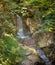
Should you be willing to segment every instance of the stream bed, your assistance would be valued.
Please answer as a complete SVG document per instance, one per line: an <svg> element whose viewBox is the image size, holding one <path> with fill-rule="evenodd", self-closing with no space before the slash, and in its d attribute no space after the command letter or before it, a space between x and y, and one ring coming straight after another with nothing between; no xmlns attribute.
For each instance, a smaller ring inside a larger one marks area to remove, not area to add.
<svg viewBox="0 0 55 65"><path fill-rule="evenodd" d="M36 51L37 51L39 56L43 61L42 63L38 62L37 62L33 65L55 65L55 61L51 61L53 62L49 61L49 60L45 54L44 51L39 48L37 48ZM25 41L25 39L28 39L29 37L29 35L25 35L24 33L23 26L23 22L21 18L18 14L16 14L17 18L17 22L19 23L16 24L20 24L18 26L17 34L18 38L19 38Z"/></svg>

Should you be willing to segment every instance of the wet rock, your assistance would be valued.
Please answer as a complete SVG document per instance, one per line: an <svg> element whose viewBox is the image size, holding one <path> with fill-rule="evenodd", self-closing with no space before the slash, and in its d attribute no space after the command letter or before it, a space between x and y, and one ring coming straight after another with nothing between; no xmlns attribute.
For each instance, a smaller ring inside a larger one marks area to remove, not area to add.
<svg viewBox="0 0 55 65"><path fill-rule="evenodd" d="M36 48L36 46L35 39L29 38L27 39L21 40L21 44L25 45L31 48Z"/></svg>
<svg viewBox="0 0 55 65"><path fill-rule="evenodd" d="M24 60L22 63L22 65L33 65L33 63L32 62L28 60Z"/></svg>
<svg viewBox="0 0 55 65"><path fill-rule="evenodd" d="M40 61L40 59L38 55L36 50L34 48L26 47L27 46L23 47L26 49L26 55L28 59L27 60L23 60L22 63L22 65L34 65L34 63ZM27 51L27 49L28 49L28 50Z"/></svg>
<svg viewBox="0 0 55 65"><path fill-rule="evenodd" d="M38 33L36 41L37 46L42 48L45 47L49 46L49 45L53 44L53 34L48 32L44 32L42 33Z"/></svg>
<svg viewBox="0 0 55 65"><path fill-rule="evenodd" d="M40 61L39 56L38 56L31 54L33 55L29 55L28 58L28 59L32 61L32 63L35 63L36 61Z"/></svg>

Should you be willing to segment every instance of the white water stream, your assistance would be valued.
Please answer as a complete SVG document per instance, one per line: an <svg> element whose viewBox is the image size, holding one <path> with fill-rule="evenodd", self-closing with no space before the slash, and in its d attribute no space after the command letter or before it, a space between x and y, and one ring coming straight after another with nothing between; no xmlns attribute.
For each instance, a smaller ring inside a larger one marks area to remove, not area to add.
<svg viewBox="0 0 55 65"><path fill-rule="evenodd" d="M17 14L16 13L17 19L17 24L20 24L17 26L18 28L17 34L20 39L24 39L29 38L29 35L25 35L24 33L23 26L23 22L21 17Z"/></svg>
<svg viewBox="0 0 55 65"><path fill-rule="evenodd" d="M37 51L40 57L46 65L52 65L48 58L46 56L44 52L39 48L38 47Z"/></svg>

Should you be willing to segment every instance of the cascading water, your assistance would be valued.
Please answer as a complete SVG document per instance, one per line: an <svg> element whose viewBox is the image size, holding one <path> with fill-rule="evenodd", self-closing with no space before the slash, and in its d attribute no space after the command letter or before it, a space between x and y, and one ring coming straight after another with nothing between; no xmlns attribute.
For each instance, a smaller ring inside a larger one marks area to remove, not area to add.
<svg viewBox="0 0 55 65"><path fill-rule="evenodd" d="M44 62L46 65L53 65L51 63L44 53L39 47L37 50L37 51L40 57Z"/></svg>
<svg viewBox="0 0 55 65"><path fill-rule="evenodd" d="M19 38L24 39L28 38L29 36L30 35L25 35L23 29L23 23L21 17L17 14L16 13L17 18L17 22L18 28L17 34ZM19 24L19 25L18 26L18 24Z"/></svg>
<svg viewBox="0 0 55 65"><path fill-rule="evenodd" d="M23 23L21 17L18 14L15 15L17 16L17 24L18 26L17 27L18 27L18 31L17 31L17 34L19 39L20 38L20 39L26 39L29 38L29 35L25 35L23 30ZM40 57L45 62L46 65L53 65L49 62L49 60L44 53L40 48L37 48L37 51ZM18 24L19 24L19 25Z"/></svg>

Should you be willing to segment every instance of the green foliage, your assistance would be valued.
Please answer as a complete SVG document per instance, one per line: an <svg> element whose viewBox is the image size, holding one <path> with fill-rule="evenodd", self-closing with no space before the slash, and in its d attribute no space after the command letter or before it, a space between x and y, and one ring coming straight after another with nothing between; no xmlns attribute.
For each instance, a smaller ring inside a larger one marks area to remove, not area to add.
<svg viewBox="0 0 55 65"><path fill-rule="evenodd" d="M19 41L16 41L18 40L14 38L15 32L15 30L16 32L15 27L13 23L13 15L14 17L13 9L14 11L17 7L16 1L15 3L13 0L0 0L0 65L17 65L17 63L19 63L24 59L26 58L25 54L25 50L23 48L20 44Z"/></svg>
<svg viewBox="0 0 55 65"><path fill-rule="evenodd" d="M5 65L9 64L7 65L9 65L18 63L27 57L25 55L25 50L24 49L13 36L14 35L9 35L5 33L6 34L4 34L2 39L0 39L0 64Z"/></svg>
<svg viewBox="0 0 55 65"><path fill-rule="evenodd" d="M13 0L4 0L0 1L0 26L1 32L0 33L3 34L1 33L6 32L10 34L11 33L13 33L14 35L15 30L15 26L13 24L13 19L12 18L14 15L12 11L16 9L14 8L18 8L17 7L16 1L15 3ZM2 36L3 35L1 35L1 36Z"/></svg>
<svg viewBox="0 0 55 65"><path fill-rule="evenodd" d="M29 17L33 19L35 21L41 25L41 28L38 30L39 32L48 31L52 32L53 28L54 30L55 22L55 0L0 0L0 64L3 65L10 65L15 64L16 65L16 63L18 63L24 59L25 58L27 57L25 56L23 47L18 43L20 42L16 42L18 41L12 36L14 35L16 30L15 29L15 25L14 27L13 20L14 12L13 11L17 12L19 14L25 19Z"/></svg>
<svg viewBox="0 0 55 65"><path fill-rule="evenodd" d="M19 4L19 8L18 8L17 12L23 16L25 20L25 16L27 19L27 17L31 17L33 20L37 22L41 25L42 25L40 29L42 31L52 31L53 29L54 24L55 26L55 1L53 0L54 1L50 0L22 0L24 1L21 0Z"/></svg>
<svg viewBox="0 0 55 65"><path fill-rule="evenodd" d="M55 10L55 9L50 8L44 15L44 19L45 18L43 25L42 23L43 26L41 27L44 28L46 30L51 32L51 30L52 32L55 24L55 12L54 14Z"/></svg>

